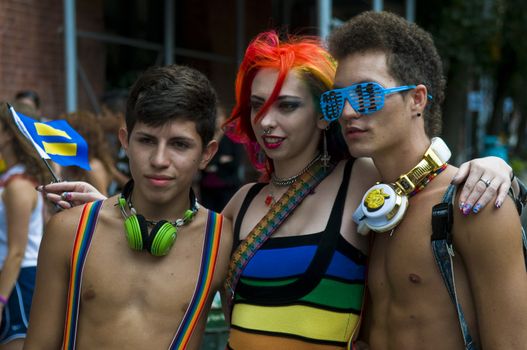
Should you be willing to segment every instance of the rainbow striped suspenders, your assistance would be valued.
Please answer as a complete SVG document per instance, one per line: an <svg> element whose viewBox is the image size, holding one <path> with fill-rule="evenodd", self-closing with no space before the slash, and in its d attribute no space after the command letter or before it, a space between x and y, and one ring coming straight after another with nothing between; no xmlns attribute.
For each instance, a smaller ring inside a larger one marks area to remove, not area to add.
<svg viewBox="0 0 527 350"><path fill-rule="evenodd" d="M209 211L202 253L201 266L193 296L173 339L170 345L169 350L182 350L186 348L202 312L205 307L212 283L220 245L223 216L215 212ZM76 334L79 309L83 270L102 201L85 204L77 231L71 259L71 267L64 335L62 350L71 350L75 349Z"/></svg>
<svg viewBox="0 0 527 350"><path fill-rule="evenodd" d="M202 254L202 260L199 275L193 297L185 313L174 338L169 348L171 350L182 350L186 348L190 339L194 329L205 306L212 282L220 245L221 231L223 216L212 211L209 212L206 231Z"/></svg>
<svg viewBox="0 0 527 350"><path fill-rule="evenodd" d="M103 201L96 201L85 205L78 225L71 258L70 277L67 300L67 304L63 344L63 350L75 349L76 334L80 300L80 294L82 283L82 275L87 254L90 246L93 233L95 229L99 211L102 205Z"/></svg>

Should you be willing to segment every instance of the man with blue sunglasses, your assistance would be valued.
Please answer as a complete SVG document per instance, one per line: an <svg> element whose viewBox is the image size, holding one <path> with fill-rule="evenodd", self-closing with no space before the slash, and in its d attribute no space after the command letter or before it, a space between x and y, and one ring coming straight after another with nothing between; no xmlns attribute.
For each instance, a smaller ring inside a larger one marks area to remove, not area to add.
<svg viewBox="0 0 527 350"><path fill-rule="evenodd" d="M405 91L416 88L416 85L408 85L391 88L385 88L375 82L366 82L351 85L347 87L328 91L321 96L321 108L323 113L324 119L330 122L336 120L341 116L345 103L348 102L354 110L363 115L371 114L378 111L383 108L384 104L385 96L398 92Z"/></svg>
<svg viewBox="0 0 527 350"><path fill-rule="evenodd" d="M496 207L470 208L456 200L461 210L451 211L452 223L448 258L453 269L447 273L456 282L452 290L447 290L431 248L432 224L432 207L440 202L456 171L455 167L442 162L436 167L418 166L435 162L426 158L434 144L430 140L439 134L441 123L441 103L444 98L445 83L441 61L430 35L422 29L393 14L381 12L365 12L349 21L332 33L329 40L330 53L339 61L334 89L325 93L319 101L325 120L339 122L351 153L354 157L372 157L384 183L394 185L399 196L409 203L395 225L384 225L388 230L377 229L372 240L368 277L370 300L362 333L372 349L525 349L527 342L527 277L522 248L521 224L513 202L510 198L498 199ZM375 215L392 196L381 187L368 192L361 204ZM364 232L375 226L368 223L365 212L358 210L354 218L359 224L359 231ZM495 187L497 181L482 174L480 179L468 179L481 188ZM396 202L383 219L389 223L403 202ZM448 159L446 145L436 150L440 159ZM465 217L471 210L480 214ZM411 183L415 178L420 178L419 184Z"/></svg>

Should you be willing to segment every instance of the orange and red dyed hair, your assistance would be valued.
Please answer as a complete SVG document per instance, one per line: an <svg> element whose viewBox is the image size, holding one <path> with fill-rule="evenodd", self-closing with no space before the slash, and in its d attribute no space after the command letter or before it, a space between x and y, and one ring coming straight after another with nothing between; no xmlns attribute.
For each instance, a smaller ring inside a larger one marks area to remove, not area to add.
<svg viewBox="0 0 527 350"><path fill-rule="evenodd" d="M317 109L319 108L319 98L322 93L332 88L336 69L336 63L322 45L320 39L313 37L290 36L287 40L281 41L277 33L272 31L259 34L249 45L237 74L235 89L236 104L231 115L224 124L226 128L226 134L236 142L244 144L249 154L249 158L254 166L265 175L269 175L273 168L267 157L263 162L258 156L260 149L251 126L251 107L250 100L252 83L258 71L264 68L273 68L279 71L277 82L271 95L256 115L256 120L260 119L277 99L287 74L294 70L298 75L308 86Z"/></svg>

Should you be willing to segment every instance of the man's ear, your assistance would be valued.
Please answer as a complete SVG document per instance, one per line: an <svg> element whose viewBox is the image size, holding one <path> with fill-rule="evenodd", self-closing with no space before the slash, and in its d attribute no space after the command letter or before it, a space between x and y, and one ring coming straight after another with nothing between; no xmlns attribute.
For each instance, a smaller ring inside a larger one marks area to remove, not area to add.
<svg viewBox="0 0 527 350"><path fill-rule="evenodd" d="M199 166L201 170L205 169L208 164L215 154L217 153L219 145L217 141L213 139L208 143L204 149Z"/></svg>
<svg viewBox="0 0 527 350"><path fill-rule="evenodd" d="M119 130L118 134L119 140L123 149L127 152L128 146L128 133L125 127L120 127Z"/></svg>
<svg viewBox="0 0 527 350"><path fill-rule="evenodd" d="M428 102L428 92L426 86L422 84L418 84L413 90L411 95L412 99L412 105L411 107L412 111L412 115L417 115L418 113L422 114Z"/></svg>

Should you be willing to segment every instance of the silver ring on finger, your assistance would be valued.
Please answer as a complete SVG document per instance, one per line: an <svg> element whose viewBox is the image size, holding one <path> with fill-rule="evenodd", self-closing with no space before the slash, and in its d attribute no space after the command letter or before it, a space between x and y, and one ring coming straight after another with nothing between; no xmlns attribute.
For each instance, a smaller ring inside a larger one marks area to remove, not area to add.
<svg viewBox="0 0 527 350"><path fill-rule="evenodd" d="M479 181L482 181L485 185L485 186L487 189L490 185L491 184L491 180L484 180L483 178L479 178L478 182Z"/></svg>

